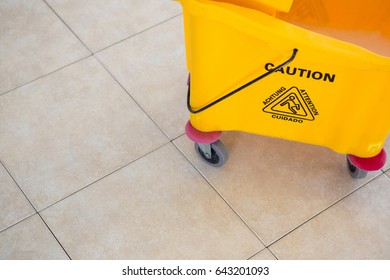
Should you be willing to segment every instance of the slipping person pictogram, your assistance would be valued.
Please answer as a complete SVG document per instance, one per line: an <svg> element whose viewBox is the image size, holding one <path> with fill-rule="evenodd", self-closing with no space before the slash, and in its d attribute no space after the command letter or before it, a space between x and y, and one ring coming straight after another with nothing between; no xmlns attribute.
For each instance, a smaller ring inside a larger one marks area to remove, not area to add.
<svg viewBox="0 0 390 280"><path fill-rule="evenodd" d="M287 105L289 109L293 114L297 114L297 111L299 111L301 107L299 103L298 105L295 101L296 97L292 95L290 95L287 100L286 100L280 104L280 106L284 106Z"/></svg>

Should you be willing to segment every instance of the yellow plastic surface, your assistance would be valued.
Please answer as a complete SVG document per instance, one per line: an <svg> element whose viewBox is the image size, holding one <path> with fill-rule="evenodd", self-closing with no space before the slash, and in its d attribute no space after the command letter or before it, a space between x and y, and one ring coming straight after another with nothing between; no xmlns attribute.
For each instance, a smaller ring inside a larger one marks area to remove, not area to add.
<svg viewBox="0 0 390 280"><path fill-rule="evenodd" d="M278 1L272 0L213 0L219 2L231 3L240 6L244 7L257 9L262 11L265 12L273 11L274 12L278 11L283 12L289 12L291 6L293 2L293 0L276 0Z"/></svg>
<svg viewBox="0 0 390 280"><path fill-rule="evenodd" d="M390 129L390 47L390 25L389 21L390 1L334 0L294 0L289 13L277 11L271 17L269 12L249 5L249 0L210 1L206 0L180 0L183 7L188 69L191 74L191 104L194 109L201 108L286 61L291 57L294 48L299 49L295 59L280 70L259 81L201 113L190 115L191 124L200 131L220 131L235 130L281 138L328 147L340 153L366 157L376 156L382 148Z"/></svg>

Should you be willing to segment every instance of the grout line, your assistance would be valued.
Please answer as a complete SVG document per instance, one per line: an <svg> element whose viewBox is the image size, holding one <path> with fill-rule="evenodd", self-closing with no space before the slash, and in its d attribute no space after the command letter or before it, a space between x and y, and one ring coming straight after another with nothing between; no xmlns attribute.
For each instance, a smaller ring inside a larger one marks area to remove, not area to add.
<svg viewBox="0 0 390 280"><path fill-rule="evenodd" d="M51 233L55 239L61 247L70 260L72 260L72 259L66 250L57 237L46 222L43 218L40 213L37 213L37 214L40 218L47 228Z"/></svg>
<svg viewBox="0 0 390 280"><path fill-rule="evenodd" d="M20 224L28 219L32 218L33 216L38 215L41 220L42 221L53 236L56 241L57 241L58 245L62 248L64 252L68 257L71 261L71 257L70 256L53 232L41 216L38 212L37 212L28 216L13 224L7 227L0 231L0 234L11 228L12 228Z"/></svg>
<svg viewBox="0 0 390 280"><path fill-rule="evenodd" d="M334 202L333 203L317 213L310 218L305 221L292 229L267 245L265 246L268 248L287 236L301 227L308 223L328 210L345 199L364 187L365 187L370 183L377 179L379 177L383 175L384 174L378 174L378 175L369 180L365 183L345 195Z"/></svg>
<svg viewBox="0 0 390 280"><path fill-rule="evenodd" d="M173 19L182 15L182 13L180 13L174 16L160 22L136 33L124 38L105 47L101 49L96 51L92 51L81 39L72 29L65 21L55 10L52 6L47 3L47 0L43 0L45 3L52 11L61 21L72 33L82 44L91 54L93 54L97 53L106 49L122 42L128 39L138 35L153 28L157 26Z"/></svg>
<svg viewBox="0 0 390 280"><path fill-rule="evenodd" d="M21 188L12 175L2 162L0 160L0 165L2 166L13 181L21 192L28 202L33 209L34 211L34 213L30 214L18 221L13 223L10 225L1 230L0 229L0 233L1 233L10 228L22 222L38 213L36 209L32 203Z"/></svg>
<svg viewBox="0 0 390 280"><path fill-rule="evenodd" d="M48 4L46 0L43 0L43 1L48 7L58 18L71 32L82 44L92 55L93 53L87 46L79 37L61 17L54 9L53 7Z"/></svg>
<svg viewBox="0 0 390 280"><path fill-rule="evenodd" d="M266 247L269 252L274 256L276 260L280 260L279 259L269 247Z"/></svg>
<svg viewBox="0 0 390 280"><path fill-rule="evenodd" d="M0 164L3 167L11 178L22 193L33 209L34 209L35 213L31 214L17 222L4 229L0 231L0 233L32 217L37 214L41 219L47 228L51 233L57 242L63 250L70 260L71 258L68 253L58 239L50 228L38 212L30 200L25 193L21 188L9 171L4 165L1 161Z"/></svg>
<svg viewBox="0 0 390 280"><path fill-rule="evenodd" d="M21 223L39 213L36 212L32 214L27 216L20 220L8 226L1 230L0 229L0 234L13 227Z"/></svg>
<svg viewBox="0 0 390 280"><path fill-rule="evenodd" d="M59 68L49 72L32 80L31 80L4 92L5 93L0 93L0 97L4 95L8 94L15 90L19 89L43 78L62 70L72 65L82 61L83 60L87 59L93 56L92 54L91 54L84 57L78 59L74 61Z"/></svg>
<svg viewBox="0 0 390 280"><path fill-rule="evenodd" d="M209 184L214 190L227 204L232 210L252 232L263 244L272 254L278 261L278 257L268 248L291 233L320 215L324 212L340 202L351 195L364 187L368 184L375 180L380 176L384 174L387 176L384 172L382 172L376 176L364 183L360 186L345 195L337 200L327 207L317 213L310 218L305 221L289 231L285 234L278 238L274 241L267 245L249 224L249 223L244 220L241 216L233 207L222 195L213 185L203 174L191 161L180 149L175 143L173 143L175 146L190 163L198 172ZM258 253L262 251L261 249Z"/></svg>
<svg viewBox="0 0 390 280"><path fill-rule="evenodd" d="M246 259L249 260L250 260L257 255L264 251L267 251L271 253L276 260L279 260L273 252L267 247L266 247L262 249L257 252L248 258Z"/></svg>
<svg viewBox="0 0 390 280"><path fill-rule="evenodd" d="M78 36L66 23L52 7L48 4L46 0L42 0L46 5L57 17L69 30L81 43L86 49L89 53L90 54L86 56L76 60L59 68L49 72L32 80L26 82L22 84L4 92L5 93L0 93L0 96L10 93L10 92L15 90L24 86L40 79L44 77L54 73L82 60L91 56L93 53L84 43Z"/></svg>
<svg viewBox="0 0 390 280"><path fill-rule="evenodd" d="M170 142L167 142L148 152L121 166L108 173L97 179L87 184L83 187L73 192L58 200L47 206L46 206L38 211L38 214L42 212L68 198L95 184L109 176L125 168L143 158L149 155L163 147L170 144Z"/></svg>
<svg viewBox="0 0 390 280"><path fill-rule="evenodd" d="M154 152L167 145L174 144L171 142L167 142L148 152L135 159L120 167L110 172L96 180L88 184L74 192L45 207L38 211L36 209L30 201L9 172L1 162L0 163L4 168L10 176L26 198L35 211L36 212L32 214L9 226L0 231L1 233L10 228L15 226L20 223L37 214L41 219L63 250L70 260L72 259L59 240L51 229L41 215L41 211L42 212L66 199L98 182L111 175L123 169L141 159Z"/></svg>
<svg viewBox="0 0 390 280"><path fill-rule="evenodd" d="M95 55L92 56L98 61L98 62L114 80L125 92L131 99L144 113L154 124L166 137L170 142L170 138L169 136L158 124L141 104L134 98L120 81L116 78L114 74L112 74L109 70L104 64L103 62L99 60L99 58Z"/></svg>
<svg viewBox="0 0 390 280"><path fill-rule="evenodd" d="M33 204L22 189L10 172L2 162L0 162L0 165L3 166L3 167L6 171L10 177L16 185L23 195L35 212L36 213L38 213L34 205Z"/></svg>
<svg viewBox="0 0 390 280"><path fill-rule="evenodd" d="M172 141L171 139L172 144L174 144L173 141L175 141L184 136L185 135L186 135L185 131L184 133L182 133L179 135L175 137L173 137Z"/></svg>
<svg viewBox="0 0 390 280"><path fill-rule="evenodd" d="M264 248L260 250L253 254L249 257L245 260L250 260L258 254L267 249L268 248Z"/></svg>
<svg viewBox="0 0 390 280"><path fill-rule="evenodd" d="M255 236L262 244L266 247L265 243L263 241L260 237L255 231L249 224L234 208L220 192L213 185L191 161L180 149L175 143L172 143L176 148L182 155L203 178L211 187L217 194L227 205L236 215L244 224Z"/></svg>
<svg viewBox="0 0 390 280"><path fill-rule="evenodd" d="M94 54L80 38L70 27L48 3L44 0L45 3L52 11L71 32L81 43L86 49L90 54L43 75L27 82L21 85L11 89L5 92L0 94L0 96L5 95L17 89L27 85L45 77L92 56L97 60L108 73L122 88L127 94L160 130L168 139L170 142L164 144L122 166L87 185L50 205L42 209L38 212L37 210L30 200L22 190L19 185L4 165L0 161L0 165L1 164L17 186L29 203L33 209L35 213L30 215L15 223L7 227L0 231L0 233L16 225L37 214L46 226L63 250L70 260L72 259L49 226L43 218L40 213L50 207L90 186L133 163L138 160L144 157L157 150L178 138L182 136L182 134L171 140L165 132L154 120L146 111L130 94L124 87L105 66ZM181 13L139 32L121 40L98 51L101 51L126 40L130 38L134 37L168 21L172 20L177 17L181 16Z"/></svg>
<svg viewBox="0 0 390 280"><path fill-rule="evenodd" d="M90 54L84 57L82 57L72 62L65 65L40 76L15 87L5 91L6 92L0 93L0 97L29 84L63 69L69 66L79 62L94 55L95 54L115 45L120 43L128 39L136 36L171 20L182 15L182 13L178 14L163 21L150 27L146 28L146 29L131 35L97 51L93 52L91 51L79 37L66 23L59 15L46 1L47 0L42 0L59 19L71 32L81 43L86 49Z"/></svg>
<svg viewBox="0 0 390 280"><path fill-rule="evenodd" d="M180 13L178 14L173 16L147 28L129 36L122 39L94 52L93 54L96 54L125 41L136 36L146 32L156 27L172 20L182 15L182 13Z"/></svg>

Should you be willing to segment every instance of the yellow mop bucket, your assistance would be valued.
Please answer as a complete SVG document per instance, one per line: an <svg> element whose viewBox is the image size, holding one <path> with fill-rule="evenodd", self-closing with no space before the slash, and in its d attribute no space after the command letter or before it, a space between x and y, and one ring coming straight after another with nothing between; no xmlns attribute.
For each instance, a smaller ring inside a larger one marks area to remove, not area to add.
<svg viewBox="0 0 390 280"><path fill-rule="evenodd" d="M187 65L190 73L188 92L188 106L190 113L190 121L186 127L187 134L194 142L198 153L209 164L219 166L226 160L227 154L218 140L221 131L235 130L325 146L339 153L348 154L348 165L352 176L357 178L365 176L365 171L378 170L385 162L385 154L382 148L390 129L390 19L390 1L380 0L365 1L359 0L215 0L180 0L183 7Z"/></svg>

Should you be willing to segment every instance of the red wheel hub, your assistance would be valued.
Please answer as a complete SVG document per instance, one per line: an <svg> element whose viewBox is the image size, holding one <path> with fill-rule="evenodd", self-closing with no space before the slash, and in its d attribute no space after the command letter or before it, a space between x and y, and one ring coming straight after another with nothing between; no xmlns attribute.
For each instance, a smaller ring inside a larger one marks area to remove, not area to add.
<svg viewBox="0 0 390 280"><path fill-rule="evenodd" d="M381 169L384 165L386 161L386 152L382 149L380 153L377 155L373 157L367 158L363 158L352 155L348 155L348 157L351 163L356 167L363 170L368 171L375 171Z"/></svg>
<svg viewBox="0 0 390 280"><path fill-rule="evenodd" d="M190 121L188 121L185 127L185 131L189 139L196 143L204 144L208 144L216 142L220 137L222 133L221 131L211 132L202 132L196 129L191 125Z"/></svg>

